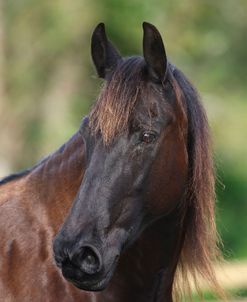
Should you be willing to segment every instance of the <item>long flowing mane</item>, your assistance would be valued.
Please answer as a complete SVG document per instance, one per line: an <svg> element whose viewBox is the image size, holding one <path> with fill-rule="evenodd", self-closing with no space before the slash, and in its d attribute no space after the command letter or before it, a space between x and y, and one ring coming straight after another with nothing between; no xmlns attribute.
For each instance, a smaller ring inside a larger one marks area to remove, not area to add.
<svg viewBox="0 0 247 302"><path fill-rule="evenodd" d="M215 219L215 177L209 127L207 118L199 96L196 90L180 70L175 69L173 73L174 79L173 78L176 95L184 99L180 103L186 106L188 121L188 141L189 171L189 178L187 192L185 200L187 207L187 211L184 223L184 243L182 248L176 273L175 286L179 289L177 293L187 289L187 293L191 294L191 283L193 282L198 293L201 297L198 278L202 278L207 281L211 289L221 298L225 300L225 293L217 281L213 265L220 257L219 247L220 241L216 228Z"/></svg>

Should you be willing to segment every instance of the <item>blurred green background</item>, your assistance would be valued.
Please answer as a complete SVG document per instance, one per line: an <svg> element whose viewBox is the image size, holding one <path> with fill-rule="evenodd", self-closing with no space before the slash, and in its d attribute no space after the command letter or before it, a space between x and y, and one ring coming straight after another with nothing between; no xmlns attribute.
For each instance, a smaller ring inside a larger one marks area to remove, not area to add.
<svg viewBox="0 0 247 302"><path fill-rule="evenodd" d="M98 22L105 22L109 37L124 55L142 54L142 21L148 21L156 25L162 33L168 56L173 63L183 70L199 90L208 113L213 134L218 180L217 186L218 198L218 206L217 213L219 230L224 242L224 256L231 260L247 258L247 84L247 0L241 0L201 0L180 1L176 0L127 0L123 1L109 0L0 0L0 176L31 166L39 159L59 146L78 129L81 119L89 110L100 88L100 82L97 78L90 57L90 39L92 31Z"/></svg>

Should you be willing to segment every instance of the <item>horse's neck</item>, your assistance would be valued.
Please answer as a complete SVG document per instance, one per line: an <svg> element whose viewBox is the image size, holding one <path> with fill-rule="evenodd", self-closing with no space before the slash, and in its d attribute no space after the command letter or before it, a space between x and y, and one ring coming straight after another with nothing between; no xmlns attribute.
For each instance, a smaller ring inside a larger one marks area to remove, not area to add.
<svg viewBox="0 0 247 302"><path fill-rule="evenodd" d="M76 133L73 137L58 150L44 160L33 169L27 178L28 185L34 193L34 202L39 202L46 211L45 211L49 217L49 221L55 233L61 225L76 195L83 177L84 169L84 151L83 140L80 134Z"/></svg>
<svg viewBox="0 0 247 302"><path fill-rule="evenodd" d="M110 285L103 294L99 294L98 301L141 302L172 302L172 286L174 277L174 273L176 266L180 249L180 230L179 219L176 214L161 219L145 230L141 236L131 248L130 248L121 256L120 263L115 273ZM117 297L123 297L121 301L115 298Z"/></svg>

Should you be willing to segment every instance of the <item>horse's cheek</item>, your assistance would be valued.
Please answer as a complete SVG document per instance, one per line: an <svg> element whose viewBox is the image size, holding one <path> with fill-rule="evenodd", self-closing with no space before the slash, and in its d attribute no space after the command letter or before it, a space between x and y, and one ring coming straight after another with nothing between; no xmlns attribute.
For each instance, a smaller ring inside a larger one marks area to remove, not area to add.
<svg viewBox="0 0 247 302"><path fill-rule="evenodd" d="M176 132L172 131L166 138L159 151L156 159L151 170L150 177L152 182L148 181L153 184L148 187L148 207L154 216L168 213L177 206L183 195L186 187L188 171L188 162L186 146L182 137Z"/></svg>

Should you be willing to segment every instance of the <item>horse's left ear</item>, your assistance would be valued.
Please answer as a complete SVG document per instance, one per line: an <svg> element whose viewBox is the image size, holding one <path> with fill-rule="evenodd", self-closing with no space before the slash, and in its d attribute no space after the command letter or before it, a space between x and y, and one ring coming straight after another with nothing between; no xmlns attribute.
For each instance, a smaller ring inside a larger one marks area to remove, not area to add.
<svg viewBox="0 0 247 302"><path fill-rule="evenodd" d="M115 68L119 60L121 60L121 56L112 44L107 38L105 30L105 25L101 22L95 29L92 35L91 44L91 52L92 58L96 68L99 77L104 78Z"/></svg>
<svg viewBox="0 0 247 302"><path fill-rule="evenodd" d="M150 75L154 80L162 82L165 80L167 68L167 59L164 45L160 34L156 27L149 23L145 22L143 22L143 28L144 32L143 41L143 54L149 71Z"/></svg>

